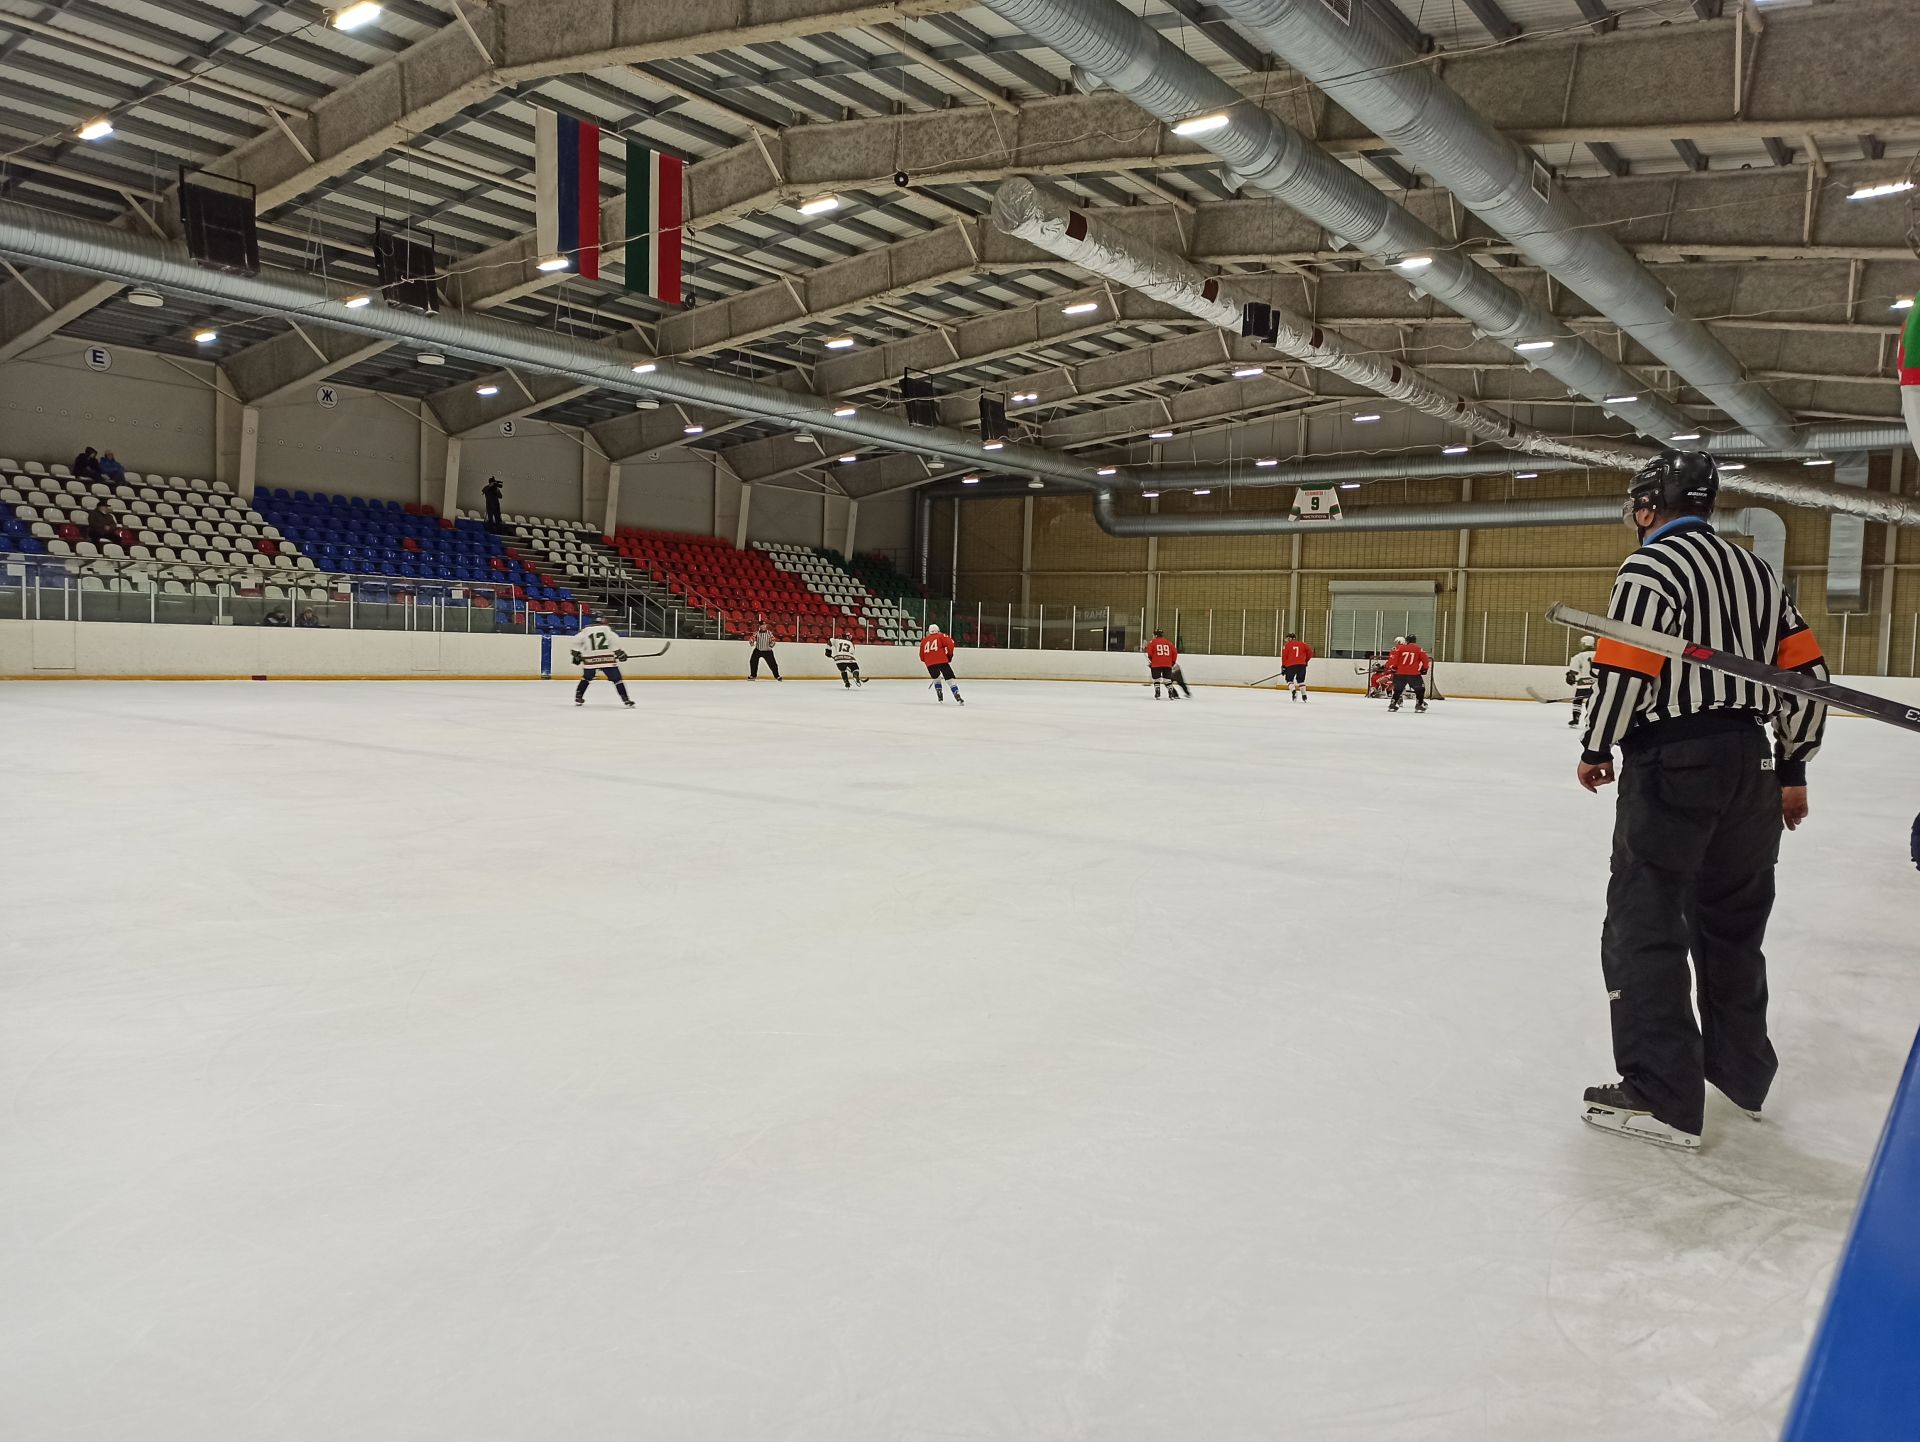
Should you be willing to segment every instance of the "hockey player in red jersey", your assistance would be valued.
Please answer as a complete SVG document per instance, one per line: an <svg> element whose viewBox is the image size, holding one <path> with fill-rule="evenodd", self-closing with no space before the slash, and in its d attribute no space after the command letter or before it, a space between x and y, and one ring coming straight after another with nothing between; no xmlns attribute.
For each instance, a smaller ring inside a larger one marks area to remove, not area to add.
<svg viewBox="0 0 1920 1442"><path fill-rule="evenodd" d="M1427 711L1426 677L1431 668L1431 658L1418 643L1416 636L1410 634L1394 648L1388 659L1388 667L1393 677L1393 691L1389 711L1396 711L1400 709L1405 692L1410 689L1414 692L1417 712Z"/></svg>
<svg viewBox="0 0 1920 1442"><path fill-rule="evenodd" d="M955 701L964 705L951 663L956 649L953 639L942 631L937 623L929 622L919 649L922 662L926 665L938 698L944 703L945 695L942 682L951 687Z"/></svg>
<svg viewBox="0 0 1920 1442"><path fill-rule="evenodd" d="M1301 702L1307 701L1307 671L1314 654L1312 648L1293 633L1288 633L1282 651L1283 675L1291 700Z"/></svg>
<svg viewBox="0 0 1920 1442"><path fill-rule="evenodd" d="M1179 653L1176 644L1165 637L1163 631L1156 629L1151 639L1144 648L1154 686L1154 699L1160 699L1163 680L1168 699L1179 699L1180 691L1175 679Z"/></svg>

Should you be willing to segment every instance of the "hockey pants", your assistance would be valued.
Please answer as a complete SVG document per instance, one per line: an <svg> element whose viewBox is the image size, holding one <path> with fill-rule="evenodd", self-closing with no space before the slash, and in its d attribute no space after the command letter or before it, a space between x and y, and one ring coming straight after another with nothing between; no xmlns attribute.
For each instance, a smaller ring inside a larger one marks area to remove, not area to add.
<svg viewBox="0 0 1920 1442"><path fill-rule="evenodd" d="M1398 707L1402 702L1404 694L1407 690L1412 690L1419 706L1426 705L1426 681L1423 675L1396 675L1392 679L1392 705Z"/></svg>
<svg viewBox="0 0 1920 1442"><path fill-rule="evenodd" d="M1700 1133L1707 1081L1743 1108L1760 1109L1779 1064L1767 1033L1768 988L1762 944L1774 897L1774 871L1783 826L1780 791L1766 734L1757 725L1749 731L1709 735L1653 746L1627 757L1620 774L1606 919L1602 936L1602 966L1610 997L1615 1058L1620 1075L1648 1102L1655 1117L1688 1133Z"/></svg>
<svg viewBox="0 0 1920 1442"><path fill-rule="evenodd" d="M629 700L622 673L617 666L603 668L587 668L583 670L581 678L576 687L575 698L577 702L584 699L590 684L597 675L604 674L613 684L617 693L623 701Z"/></svg>
<svg viewBox="0 0 1920 1442"><path fill-rule="evenodd" d="M763 660L776 680L781 678L774 651L757 649L752 652L750 664L750 679L757 679L760 666Z"/></svg>

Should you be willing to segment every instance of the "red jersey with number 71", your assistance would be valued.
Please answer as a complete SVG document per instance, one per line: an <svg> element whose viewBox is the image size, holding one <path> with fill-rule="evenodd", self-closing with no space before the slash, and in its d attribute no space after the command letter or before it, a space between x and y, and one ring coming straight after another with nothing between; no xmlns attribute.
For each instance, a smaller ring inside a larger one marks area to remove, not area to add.
<svg viewBox="0 0 1920 1442"><path fill-rule="evenodd" d="M1146 655L1151 668L1168 668L1176 664L1178 657L1177 649L1174 643L1163 637L1154 637L1146 646Z"/></svg>
<svg viewBox="0 0 1920 1442"><path fill-rule="evenodd" d="M1284 666L1290 668L1308 664L1313 656L1313 651L1307 643L1297 640L1290 640L1284 644L1281 657Z"/></svg>
<svg viewBox="0 0 1920 1442"><path fill-rule="evenodd" d="M929 665L950 663L955 653L955 645L951 637L943 632L934 632L925 636L920 644L920 656L923 663Z"/></svg>
<svg viewBox="0 0 1920 1442"><path fill-rule="evenodd" d="M1398 676L1416 676L1425 674L1431 665L1429 655L1416 643L1403 643L1391 652L1388 662L1390 669Z"/></svg>

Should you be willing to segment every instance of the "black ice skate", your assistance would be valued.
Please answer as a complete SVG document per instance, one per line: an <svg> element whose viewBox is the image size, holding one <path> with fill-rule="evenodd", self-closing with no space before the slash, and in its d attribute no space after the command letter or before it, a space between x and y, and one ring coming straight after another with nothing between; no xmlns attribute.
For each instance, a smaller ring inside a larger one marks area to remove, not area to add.
<svg viewBox="0 0 1920 1442"><path fill-rule="evenodd" d="M1583 1119L1590 1125L1625 1136L1659 1145L1686 1150L1698 1150L1701 1140L1699 1135L1682 1131L1654 1117L1645 1103L1628 1084L1620 1082L1585 1089Z"/></svg>

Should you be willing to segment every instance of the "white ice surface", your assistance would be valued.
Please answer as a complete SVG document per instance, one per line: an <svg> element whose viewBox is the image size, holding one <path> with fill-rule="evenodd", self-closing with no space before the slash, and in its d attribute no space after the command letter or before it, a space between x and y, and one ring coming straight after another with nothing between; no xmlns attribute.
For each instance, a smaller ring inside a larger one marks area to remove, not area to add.
<svg viewBox="0 0 1920 1442"><path fill-rule="evenodd" d="M1109 685L969 684L964 711L916 684L643 684L635 712L538 684L21 684L0 688L0 1087L0 1435L26 1442L527 1441L888 1442L1085 1438L1108 1442L1693 1442L1774 1437L1920 1006L1904 833L1915 805L1913 737L1843 719L1815 773L1814 820L1788 840L1772 946L1781 1077L1763 1126L1712 1100L1705 1151L1684 1157L1592 1132L1576 1120L1580 1087L1612 1076L1596 949L1611 804L1578 792L1562 709L1453 700L1419 717L1349 698L1210 690L1175 706Z"/></svg>

